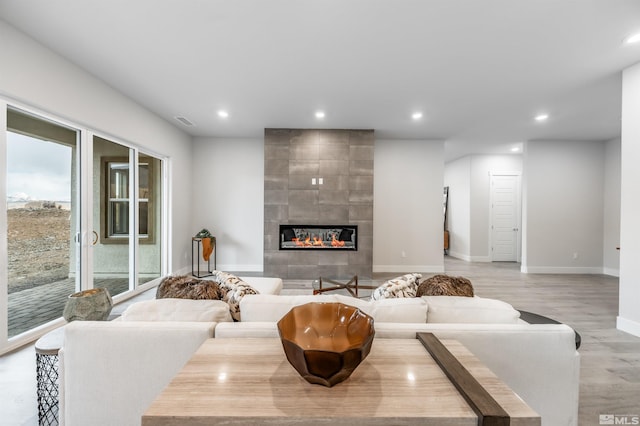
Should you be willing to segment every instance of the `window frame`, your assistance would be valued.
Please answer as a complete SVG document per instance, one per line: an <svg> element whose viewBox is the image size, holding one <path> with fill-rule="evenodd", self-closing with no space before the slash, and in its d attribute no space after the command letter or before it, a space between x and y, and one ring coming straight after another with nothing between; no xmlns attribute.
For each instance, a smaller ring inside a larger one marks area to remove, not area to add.
<svg viewBox="0 0 640 426"><path fill-rule="evenodd" d="M113 199L110 196L110 178L111 164L116 163L126 164L129 169L129 158L121 156L106 156L101 158L101 175L100 179L102 203L104 207L100 216L100 239L103 244L128 244L130 232L120 235L110 233L111 214L110 203L114 200L130 202L130 197ZM146 165L148 172L148 198L143 198L139 197L140 186L137 182L135 193L138 204L147 202L147 234L140 234L138 229L138 240L140 244L155 244L155 214L154 216L155 206L153 181L155 174L153 157L145 156L140 154L137 163L138 168L142 165ZM129 186L134 178L129 172ZM139 217L137 221L139 226L140 221Z"/></svg>

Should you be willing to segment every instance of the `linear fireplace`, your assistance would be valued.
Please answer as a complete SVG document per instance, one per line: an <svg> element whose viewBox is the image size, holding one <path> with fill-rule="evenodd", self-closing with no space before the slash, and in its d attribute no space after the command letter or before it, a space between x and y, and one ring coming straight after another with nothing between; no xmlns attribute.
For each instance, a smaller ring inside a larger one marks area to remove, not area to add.
<svg viewBox="0 0 640 426"><path fill-rule="evenodd" d="M357 225L280 225L279 242L279 250L342 250L357 251Z"/></svg>

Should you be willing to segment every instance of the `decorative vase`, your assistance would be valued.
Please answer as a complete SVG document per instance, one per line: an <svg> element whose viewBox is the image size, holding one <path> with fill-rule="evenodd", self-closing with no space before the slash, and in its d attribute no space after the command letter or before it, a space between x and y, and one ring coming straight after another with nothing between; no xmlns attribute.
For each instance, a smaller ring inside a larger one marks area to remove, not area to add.
<svg viewBox="0 0 640 426"><path fill-rule="evenodd" d="M74 293L69 296L63 312L63 318L69 322L76 320L99 321L107 320L113 306L113 302L111 296L106 288L95 288Z"/></svg>
<svg viewBox="0 0 640 426"><path fill-rule="evenodd" d="M375 334L373 318L355 307L339 303L317 303L313 302L294 307L278 321L277 325L284 351L289 362L308 383L331 387L347 379L358 366L369 354Z"/></svg>

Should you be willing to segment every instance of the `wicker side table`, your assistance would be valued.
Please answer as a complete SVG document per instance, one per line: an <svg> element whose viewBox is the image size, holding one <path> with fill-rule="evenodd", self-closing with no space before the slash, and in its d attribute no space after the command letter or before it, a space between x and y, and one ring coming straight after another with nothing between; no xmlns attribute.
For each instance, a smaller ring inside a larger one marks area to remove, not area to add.
<svg viewBox="0 0 640 426"><path fill-rule="evenodd" d="M58 425L59 421L59 376L58 363L59 359L58 354L62 346L64 329L65 328L61 327L42 336L35 344L38 414L39 425Z"/></svg>

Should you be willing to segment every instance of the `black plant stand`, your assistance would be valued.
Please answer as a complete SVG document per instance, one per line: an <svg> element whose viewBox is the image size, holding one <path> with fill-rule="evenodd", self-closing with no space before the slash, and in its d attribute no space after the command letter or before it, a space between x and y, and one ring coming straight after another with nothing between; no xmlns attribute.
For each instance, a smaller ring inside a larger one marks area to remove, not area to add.
<svg viewBox="0 0 640 426"><path fill-rule="evenodd" d="M192 239L192 274L194 277L201 278L213 275L213 272L211 268L211 256L209 259L207 262L207 268L206 272L200 270L200 259L202 251L202 238L194 237ZM211 242L213 249L213 251L211 255L213 258L213 265L214 271L216 268L216 251L217 253L216 238L211 236Z"/></svg>

